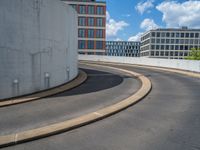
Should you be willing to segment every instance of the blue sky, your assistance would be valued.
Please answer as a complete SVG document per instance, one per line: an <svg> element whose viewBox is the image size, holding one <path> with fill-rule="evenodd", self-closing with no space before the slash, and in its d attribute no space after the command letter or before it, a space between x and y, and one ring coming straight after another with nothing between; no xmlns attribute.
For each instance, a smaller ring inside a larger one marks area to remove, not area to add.
<svg viewBox="0 0 200 150"><path fill-rule="evenodd" d="M139 40L139 36L144 32L154 28L176 27L187 26L191 28L200 28L200 0L106 0L107 4L107 40Z"/></svg>

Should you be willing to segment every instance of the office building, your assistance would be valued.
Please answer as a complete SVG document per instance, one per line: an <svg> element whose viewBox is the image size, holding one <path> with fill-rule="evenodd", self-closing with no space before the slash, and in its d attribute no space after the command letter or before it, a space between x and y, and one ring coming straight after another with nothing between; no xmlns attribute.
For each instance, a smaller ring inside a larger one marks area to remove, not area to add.
<svg viewBox="0 0 200 150"><path fill-rule="evenodd" d="M109 56L118 56L135 57L139 57L140 51L140 42L124 41L107 41L106 44L106 55Z"/></svg>
<svg viewBox="0 0 200 150"><path fill-rule="evenodd" d="M79 54L84 54L91 55L95 54L98 55L105 55L105 51L106 31L106 2L102 1L88 0L61 0L68 4L72 6L77 11L78 15L78 50Z"/></svg>
<svg viewBox="0 0 200 150"><path fill-rule="evenodd" d="M161 29L157 29L151 30L143 34L141 38L141 49L140 53L141 57L164 58L171 59L184 59L187 55L188 57L189 51L193 48L200 48L200 29L188 29L187 27L183 27L181 28L177 28Z"/></svg>

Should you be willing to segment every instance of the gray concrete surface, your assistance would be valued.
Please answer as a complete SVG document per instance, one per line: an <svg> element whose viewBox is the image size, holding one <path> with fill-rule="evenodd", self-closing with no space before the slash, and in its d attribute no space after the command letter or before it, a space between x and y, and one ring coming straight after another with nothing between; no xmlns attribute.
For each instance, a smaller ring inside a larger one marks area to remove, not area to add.
<svg viewBox="0 0 200 150"><path fill-rule="evenodd" d="M126 110L108 118L72 131L57 135L47 138L11 147L4 149L11 150L33 150L37 149L46 150L59 150L63 149L72 150L143 150L200 150L200 108L199 110L200 102L200 94L199 90L200 86L200 79L192 78L186 76L169 73L138 68L127 67L123 67L146 75L151 79L153 86L152 92L149 95L136 105L127 109Z"/></svg>
<svg viewBox="0 0 200 150"><path fill-rule="evenodd" d="M118 102L125 98L130 96L140 88L140 82L135 79L115 71L104 69L100 67L97 69L102 71L90 70L93 68L83 66L88 74L88 79L85 83L80 86L69 91L36 101L28 103L2 108L0 108L0 135L5 135L15 133L22 131L36 128L60 122L77 117L78 117L87 113L92 112ZM107 71L115 73L120 75L111 74L107 72ZM114 92L116 94L110 94ZM124 91L120 89L126 90Z"/></svg>
<svg viewBox="0 0 200 150"><path fill-rule="evenodd" d="M75 10L59 0L0 0L0 99L23 95L57 86L75 78L78 72L77 61L77 14Z"/></svg>

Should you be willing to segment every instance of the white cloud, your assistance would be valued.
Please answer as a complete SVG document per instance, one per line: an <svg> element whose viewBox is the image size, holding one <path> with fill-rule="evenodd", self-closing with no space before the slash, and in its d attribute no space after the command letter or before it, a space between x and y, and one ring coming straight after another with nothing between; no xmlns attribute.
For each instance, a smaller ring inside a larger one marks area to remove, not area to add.
<svg viewBox="0 0 200 150"><path fill-rule="evenodd" d="M153 19L146 18L146 20L145 18L141 24L140 23L140 28L146 30L147 31L153 29L159 28L159 26L155 23Z"/></svg>
<svg viewBox="0 0 200 150"><path fill-rule="evenodd" d="M107 38L108 37L110 37L117 36L117 35L119 31L124 29L126 27L130 25L124 21L116 21L110 17L110 16L109 12L105 13L107 14L106 31Z"/></svg>
<svg viewBox="0 0 200 150"><path fill-rule="evenodd" d="M122 39L118 38L117 38L113 41L124 41Z"/></svg>
<svg viewBox="0 0 200 150"><path fill-rule="evenodd" d="M181 3L176 2L178 1L169 1L163 2L156 7L157 9L163 13L163 17L162 20L166 23L167 27L175 27L186 26L195 28L199 28L200 26L200 1L195 0L191 1L192 0Z"/></svg>
<svg viewBox="0 0 200 150"><path fill-rule="evenodd" d="M129 37L128 41L141 41L141 35L144 33L140 32L139 33L133 36Z"/></svg>
<svg viewBox="0 0 200 150"><path fill-rule="evenodd" d="M124 14L121 16L126 17L131 17L131 14Z"/></svg>
<svg viewBox="0 0 200 150"><path fill-rule="evenodd" d="M135 9L141 14L142 14L150 8L153 8L155 6L153 4L154 0L146 0L148 1L141 3L143 2L139 2L136 6Z"/></svg>
<svg viewBox="0 0 200 150"><path fill-rule="evenodd" d="M106 11L106 20L109 20L110 19L110 15L108 11Z"/></svg>

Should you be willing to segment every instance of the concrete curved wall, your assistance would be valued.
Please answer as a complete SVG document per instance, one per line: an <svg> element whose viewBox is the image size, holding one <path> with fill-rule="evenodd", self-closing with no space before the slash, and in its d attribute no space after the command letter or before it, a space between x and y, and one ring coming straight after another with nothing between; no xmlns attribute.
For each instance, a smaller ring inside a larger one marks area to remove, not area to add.
<svg viewBox="0 0 200 150"><path fill-rule="evenodd" d="M57 86L75 78L78 72L77 59L77 14L71 7L58 0L0 0L0 99L12 97L27 94Z"/></svg>

